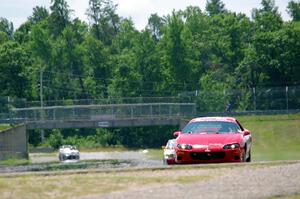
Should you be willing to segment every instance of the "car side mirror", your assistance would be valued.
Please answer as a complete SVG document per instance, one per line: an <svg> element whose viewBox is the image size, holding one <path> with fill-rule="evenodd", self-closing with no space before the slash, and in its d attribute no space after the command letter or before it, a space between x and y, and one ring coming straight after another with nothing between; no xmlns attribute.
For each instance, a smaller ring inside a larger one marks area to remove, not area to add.
<svg viewBox="0 0 300 199"><path fill-rule="evenodd" d="M181 133L180 131L177 131L173 133L173 135L176 139Z"/></svg>
<svg viewBox="0 0 300 199"><path fill-rule="evenodd" d="M245 136L250 135L250 131L246 129L243 131L243 135Z"/></svg>

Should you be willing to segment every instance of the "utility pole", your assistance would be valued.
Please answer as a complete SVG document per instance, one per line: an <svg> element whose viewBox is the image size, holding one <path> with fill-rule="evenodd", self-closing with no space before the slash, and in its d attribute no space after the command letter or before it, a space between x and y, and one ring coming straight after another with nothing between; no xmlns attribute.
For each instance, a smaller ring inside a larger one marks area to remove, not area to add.
<svg viewBox="0 0 300 199"><path fill-rule="evenodd" d="M43 107L43 69L41 69L40 74L40 105L42 109Z"/></svg>
<svg viewBox="0 0 300 199"><path fill-rule="evenodd" d="M43 69L41 69L40 72L40 107L41 105L40 117L43 123L44 117L43 102ZM45 138L44 130L42 128L41 133L41 141L43 142Z"/></svg>

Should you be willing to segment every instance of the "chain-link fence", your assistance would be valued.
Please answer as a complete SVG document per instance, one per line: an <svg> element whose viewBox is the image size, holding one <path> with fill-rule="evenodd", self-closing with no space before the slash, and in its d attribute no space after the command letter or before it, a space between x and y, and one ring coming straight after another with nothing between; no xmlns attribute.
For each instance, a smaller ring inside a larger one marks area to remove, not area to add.
<svg viewBox="0 0 300 199"><path fill-rule="evenodd" d="M88 118L105 117L138 117L147 116L151 117L156 116L192 116L201 115L201 113L216 112L248 112L252 114L258 113L259 114L263 111L279 111L293 112L300 109L300 86L264 87L258 86L253 88L214 90L201 90L185 92L179 94L175 97L146 97L124 98L91 99L71 100L66 100L44 101L42 109L40 101L27 101L24 99L18 99L7 97L0 97L0 123L9 123L13 117L14 121L31 120L48 119L52 120L70 118ZM191 104L186 106L183 104Z"/></svg>
<svg viewBox="0 0 300 199"><path fill-rule="evenodd" d="M125 104L103 105L82 105L60 106L41 107L23 108L16 108L11 110L11 119L14 121L24 122L33 121L53 121L76 120L92 120L115 119L129 119L145 117L148 118L171 117L169 118L180 117L191 117L195 115L196 107L196 103L142 103L140 104Z"/></svg>
<svg viewBox="0 0 300 199"><path fill-rule="evenodd" d="M0 113L8 113L11 108L21 108L25 107L27 103L26 99L20 98L14 98L7 96L5 97L0 97Z"/></svg>
<svg viewBox="0 0 300 199"><path fill-rule="evenodd" d="M45 101L43 102L43 106L59 106L78 105L94 105L115 104L132 104L153 103L190 103L194 102L194 98L192 98L188 96L178 96L174 97L134 97L114 98L92 99L73 99L57 100ZM38 101L27 101L24 107L22 108L36 107L40 107L42 102Z"/></svg>
<svg viewBox="0 0 300 199"><path fill-rule="evenodd" d="M224 112L255 111L279 110L283 110L290 111L300 109L300 86L285 86L283 87L257 87L241 89L228 89L211 91L200 90L192 92L189 92L189 95L194 95L196 99L198 112Z"/></svg>
<svg viewBox="0 0 300 199"><path fill-rule="evenodd" d="M299 109L300 107L300 86L285 86L287 87L260 88L258 88L254 91L253 91L255 95L253 99L253 105L254 109L263 110L288 110Z"/></svg>

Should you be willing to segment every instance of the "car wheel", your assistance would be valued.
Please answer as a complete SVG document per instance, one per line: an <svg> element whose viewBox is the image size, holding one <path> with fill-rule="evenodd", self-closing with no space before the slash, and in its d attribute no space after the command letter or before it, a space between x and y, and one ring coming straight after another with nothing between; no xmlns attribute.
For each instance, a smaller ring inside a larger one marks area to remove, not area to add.
<svg viewBox="0 0 300 199"><path fill-rule="evenodd" d="M243 149L240 156L240 160L241 162L245 162L246 160L246 151L247 150Z"/></svg>
<svg viewBox="0 0 300 199"><path fill-rule="evenodd" d="M246 158L246 162L251 162L251 149L249 152L249 155L247 159Z"/></svg>

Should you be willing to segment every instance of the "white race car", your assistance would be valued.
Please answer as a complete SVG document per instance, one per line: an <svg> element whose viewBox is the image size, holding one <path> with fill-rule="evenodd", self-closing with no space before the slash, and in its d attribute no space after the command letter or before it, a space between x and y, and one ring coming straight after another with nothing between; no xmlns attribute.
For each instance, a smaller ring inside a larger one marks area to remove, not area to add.
<svg viewBox="0 0 300 199"><path fill-rule="evenodd" d="M77 160L77 162L80 158L80 154L78 150L75 146L69 145L64 145L60 147L59 152L59 159L60 161L73 160Z"/></svg>
<svg viewBox="0 0 300 199"><path fill-rule="evenodd" d="M163 159L163 164L168 165L175 164L175 139L169 139L165 147L164 146L163 156L164 154Z"/></svg>

